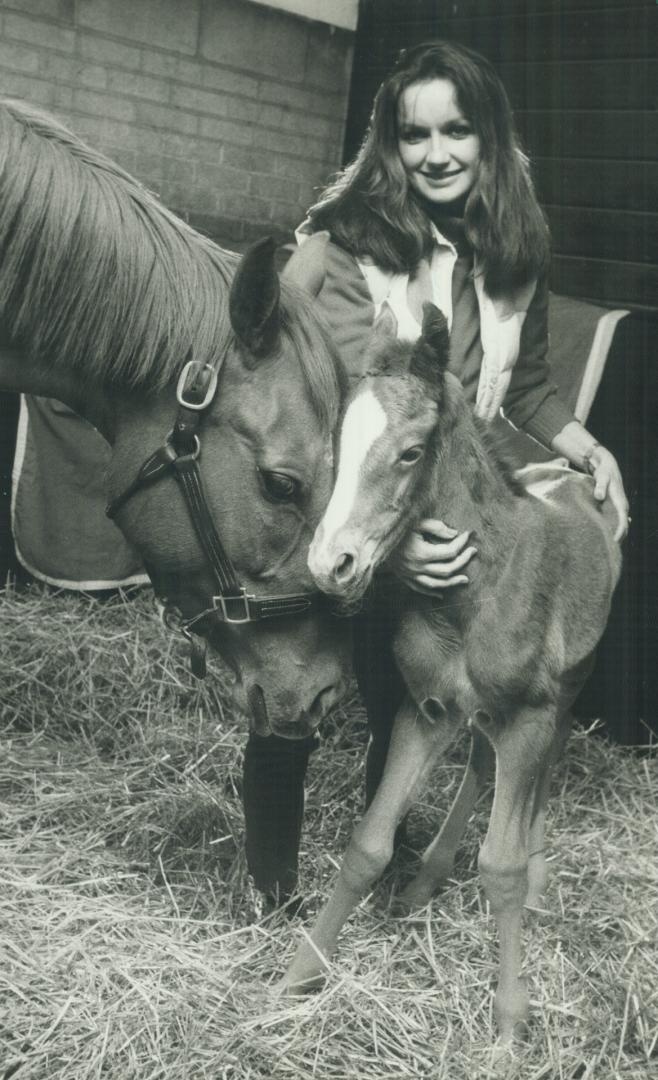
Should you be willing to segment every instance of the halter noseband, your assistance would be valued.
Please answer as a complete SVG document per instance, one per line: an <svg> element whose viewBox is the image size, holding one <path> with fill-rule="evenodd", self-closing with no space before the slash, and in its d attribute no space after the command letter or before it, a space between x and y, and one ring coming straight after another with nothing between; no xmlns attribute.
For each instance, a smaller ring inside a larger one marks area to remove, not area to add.
<svg viewBox="0 0 658 1080"><path fill-rule="evenodd" d="M165 605L164 620L169 627L180 631L194 644L191 634L203 632L195 626L208 617L219 622L233 625L306 613L320 604L321 593L285 594L261 597L248 593L239 580L234 567L223 546L208 506L198 462L201 450L201 423L216 394L219 367L193 360L186 363L178 380L176 395L179 408L173 428L161 446L146 459L135 478L106 508L107 515L111 520L134 494L172 471L181 488L197 536L217 583L217 593L211 596L209 606L191 619L184 620L178 610L170 605ZM193 653L193 670L200 675L206 672L201 657Z"/></svg>

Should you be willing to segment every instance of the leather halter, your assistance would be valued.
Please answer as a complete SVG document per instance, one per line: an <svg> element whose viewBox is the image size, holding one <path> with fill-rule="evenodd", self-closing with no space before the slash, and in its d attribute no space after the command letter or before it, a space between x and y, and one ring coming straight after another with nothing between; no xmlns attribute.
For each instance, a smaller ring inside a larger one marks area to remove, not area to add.
<svg viewBox="0 0 658 1080"><path fill-rule="evenodd" d="M199 541L216 580L217 593L211 596L209 606L190 619L184 620L176 608L165 605L164 620L170 628L179 630L192 642L191 633L204 633L195 625L206 619L232 625L302 614L320 605L321 593L284 594L262 597L249 593L240 582L234 567L224 548L208 506L198 463L201 451L201 426L204 415L211 405L216 394L219 368L193 360L185 364L178 381L176 395L179 408L172 431L167 435L163 444L146 459L135 478L106 508L106 515L112 519L134 494L172 472L180 486Z"/></svg>

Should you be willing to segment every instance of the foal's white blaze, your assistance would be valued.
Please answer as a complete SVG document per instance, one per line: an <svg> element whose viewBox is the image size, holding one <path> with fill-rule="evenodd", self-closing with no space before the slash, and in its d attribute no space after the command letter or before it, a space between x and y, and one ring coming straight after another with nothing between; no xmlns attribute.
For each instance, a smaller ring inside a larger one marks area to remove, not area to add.
<svg viewBox="0 0 658 1080"><path fill-rule="evenodd" d="M361 470L374 443L384 432L387 422L386 413L372 390L367 389L354 399L346 411L341 430L339 467L333 493L322 520L322 532L326 543L348 521L354 507Z"/></svg>

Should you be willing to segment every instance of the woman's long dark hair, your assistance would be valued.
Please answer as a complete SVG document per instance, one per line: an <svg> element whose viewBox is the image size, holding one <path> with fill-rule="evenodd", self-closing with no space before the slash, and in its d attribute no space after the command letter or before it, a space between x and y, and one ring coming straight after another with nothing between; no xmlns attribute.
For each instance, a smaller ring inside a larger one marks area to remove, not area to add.
<svg viewBox="0 0 658 1080"><path fill-rule="evenodd" d="M378 90L368 131L357 157L326 190L309 212L312 230L328 229L335 241L356 256L370 256L379 267L399 272L412 270L433 245L428 213L409 185L398 151L397 113L401 93L412 84L438 78L450 80L456 88L457 103L480 139L480 162L476 180L467 198L464 213L466 237L476 253L486 289L492 297L528 283L545 271L548 261L548 229L536 198L526 158L520 147L506 91L489 62L481 55L461 45L436 40L403 51L396 66Z"/></svg>

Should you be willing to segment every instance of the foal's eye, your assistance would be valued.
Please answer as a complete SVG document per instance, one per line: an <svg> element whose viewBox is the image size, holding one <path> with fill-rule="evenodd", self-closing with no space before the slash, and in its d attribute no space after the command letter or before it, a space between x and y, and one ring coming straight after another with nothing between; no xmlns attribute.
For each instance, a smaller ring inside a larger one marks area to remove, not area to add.
<svg viewBox="0 0 658 1080"><path fill-rule="evenodd" d="M271 499L278 502L291 502L296 498L299 488L298 480L286 474L280 472L260 470L260 475L266 495Z"/></svg>
<svg viewBox="0 0 658 1080"><path fill-rule="evenodd" d="M408 465L414 464L422 457L424 450L422 446L415 446L409 448L401 454L399 460L401 464Z"/></svg>

